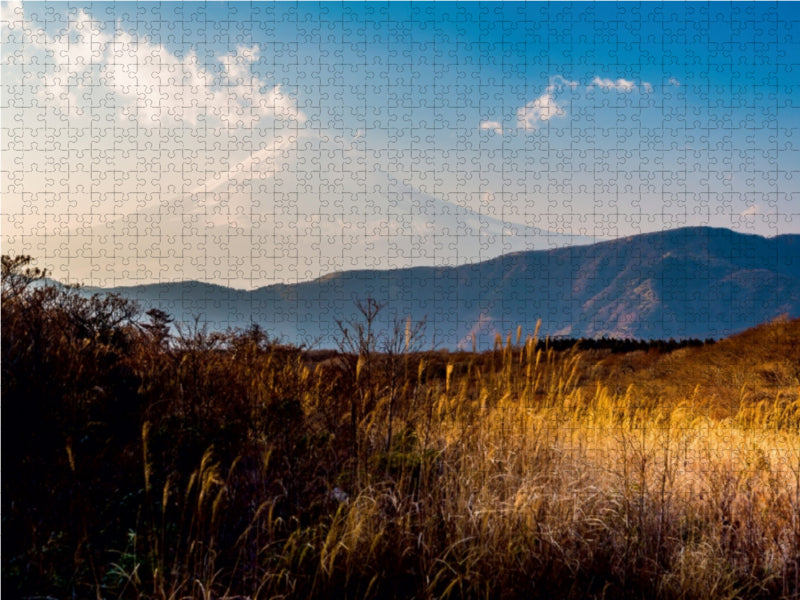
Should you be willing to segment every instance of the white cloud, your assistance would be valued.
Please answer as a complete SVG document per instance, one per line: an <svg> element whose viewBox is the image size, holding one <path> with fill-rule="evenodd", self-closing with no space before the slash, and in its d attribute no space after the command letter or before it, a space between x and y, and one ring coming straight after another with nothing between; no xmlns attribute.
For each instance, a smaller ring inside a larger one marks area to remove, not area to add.
<svg viewBox="0 0 800 600"><path fill-rule="evenodd" d="M538 125L542 122L546 122L555 117L562 117L566 115L565 109L557 103L552 93L546 92L541 96L518 109L517 114L518 127L527 131L532 131L537 129Z"/></svg>
<svg viewBox="0 0 800 600"><path fill-rule="evenodd" d="M497 121L482 121L480 124L480 130L489 130L494 132L499 135L503 135L503 128L501 123Z"/></svg>
<svg viewBox="0 0 800 600"><path fill-rule="evenodd" d="M517 110L517 124L519 128L528 131L535 131L541 124L554 118L567 116L566 101L559 99L560 95L568 89L575 92L579 85L578 81L569 80L561 76L553 76L549 84L538 98L529 102ZM587 92L597 87L604 90L609 90L624 93L638 91L648 94L653 92L653 86L648 82L643 81L638 84L634 81L622 78L612 79L595 76L586 87ZM495 122L491 121L481 122L481 129L490 129Z"/></svg>
<svg viewBox="0 0 800 600"><path fill-rule="evenodd" d="M590 90L594 86L607 90L613 90L621 92L628 92L637 89L636 85L633 81L620 78L614 80L607 78L602 78L595 76L589 87ZM645 85L650 86L650 83Z"/></svg>
<svg viewBox="0 0 800 600"><path fill-rule="evenodd" d="M19 0L10 0L0 3L0 21L2 24L3 28L16 29L25 24L23 13L22 2Z"/></svg>
<svg viewBox="0 0 800 600"><path fill-rule="evenodd" d="M672 85L678 87L681 85L679 81L673 77L672 77L667 81Z"/></svg>
<svg viewBox="0 0 800 600"><path fill-rule="evenodd" d="M578 82L569 80L558 75L551 78L550 82L542 95L517 110L517 124L519 128L528 131L535 131L542 122L546 122L557 117L563 117L567 114L564 103L557 100L557 95L567 88L573 90L578 87Z"/></svg>
<svg viewBox="0 0 800 600"><path fill-rule="evenodd" d="M16 52L6 51L4 63L23 67L28 64L37 66L36 76L27 89L46 105L58 105L62 113L82 115L85 102L78 92L84 92L87 85L94 85L91 74L102 61L106 45L111 38L103 32L100 22L92 20L84 9L68 20L68 25L59 35L52 37L30 20L25 18L24 7L20 2L3 3L1 18L2 22L3 45L7 49L18 47Z"/></svg>
<svg viewBox="0 0 800 600"><path fill-rule="evenodd" d="M298 109L296 99L279 85L271 85L254 74L252 66L259 58L259 45L237 47L235 52L217 57L222 66L221 74L203 65L193 50L182 57L177 56L163 45L121 28L119 22L114 32L83 9L70 19L68 27L51 36L24 15L21 6L4 3L2 12L4 45L8 36L15 35L13 45L20 47L29 62L44 66L31 91L48 106L67 116L81 116L92 110L93 99L108 98L104 105L115 107L118 118L124 121L132 119L145 127L174 126L222 125L228 128L252 127L265 118L303 125L307 117ZM42 51L48 56L41 61Z"/></svg>
<svg viewBox="0 0 800 600"><path fill-rule="evenodd" d="M111 45L114 59L102 68L106 79L117 95L127 99L126 114L134 114L143 125L165 125L179 123L197 126L202 121L216 121L229 127L252 127L264 117L303 123L306 117L298 109L295 100L278 85L271 87L264 81L250 73L250 65L258 58L258 47L238 48L236 53L217 58L224 66L224 82L217 81L213 73L201 66L193 50L180 59L161 46L119 31Z"/></svg>
<svg viewBox="0 0 800 600"><path fill-rule="evenodd" d="M274 116L281 119L289 121L295 121L301 125L305 123L306 117L303 112L298 109L297 104L294 98L283 90L282 85L277 85L266 93L262 94L257 93L252 96L252 104L260 108L262 116ZM241 90L242 94L247 94L251 89L246 88Z"/></svg>
<svg viewBox="0 0 800 600"><path fill-rule="evenodd" d="M573 89L578 86L577 82L570 81L560 76L554 76L542 95L517 110L517 119L518 127L527 131L535 131L540 124L556 117L563 117L567 114L563 103L559 104L555 95L565 87L569 87Z"/></svg>
<svg viewBox="0 0 800 600"><path fill-rule="evenodd" d="M197 125L201 117L207 115L209 107L213 111L230 110L223 93L212 89L213 76L200 67L195 53L191 51L181 60L162 46L153 44L146 39L119 30L110 46L109 60L102 66L102 73L107 84L124 102L122 106L124 115L132 115L144 126L167 125L171 123L185 123Z"/></svg>
<svg viewBox="0 0 800 600"><path fill-rule="evenodd" d="M218 57L218 61L223 64L224 72L227 79L231 82L237 82L241 84L250 79L249 70L249 66L253 63L258 60L260 48L255 44L249 48L242 46L237 46L236 54L229 54Z"/></svg>
<svg viewBox="0 0 800 600"><path fill-rule="evenodd" d="M550 85L548 86L548 90L553 91L557 91L563 89L564 87L568 87L574 90L579 86L579 82L569 80L560 75L556 75L550 79Z"/></svg>

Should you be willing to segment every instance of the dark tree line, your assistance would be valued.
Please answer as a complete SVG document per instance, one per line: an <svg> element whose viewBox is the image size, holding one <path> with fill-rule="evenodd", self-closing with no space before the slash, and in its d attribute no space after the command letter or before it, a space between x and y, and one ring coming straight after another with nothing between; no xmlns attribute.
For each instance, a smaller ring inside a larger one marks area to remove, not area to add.
<svg viewBox="0 0 800 600"><path fill-rule="evenodd" d="M692 338L676 340L672 338L665 340L649 340L625 338L610 338L605 336L600 338L551 338L547 340L540 340L537 344L538 349L548 347L558 351L567 350L576 347L583 350L610 350L614 353L625 353L640 350L647 351L652 350L662 353L671 352L678 349L689 347L698 347L716 342L713 338L708 338L704 341L696 338Z"/></svg>

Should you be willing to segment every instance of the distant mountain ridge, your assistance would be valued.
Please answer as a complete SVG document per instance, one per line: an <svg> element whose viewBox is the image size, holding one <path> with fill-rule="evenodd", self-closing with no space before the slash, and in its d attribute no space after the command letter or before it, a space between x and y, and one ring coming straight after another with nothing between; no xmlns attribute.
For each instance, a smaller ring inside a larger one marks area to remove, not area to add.
<svg viewBox="0 0 800 600"><path fill-rule="evenodd" d="M388 330L393 319L427 320L426 344L444 348L471 347L473 336L479 348L491 345L497 332L504 335L521 326L524 333L531 333L541 318L540 335L579 337L688 338L722 337L783 315L800 316L800 235L792 234L769 238L710 227L688 227L590 244L508 254L475 264L452 267L418 267L384 271L362 270L333 273L309 282L273 285L249 291L198 282L166 283L86 291L112 291L142 302L143 308L159 307L180 322L191 322L196 314L214 330L258 324L273 336L318 347L333 347L338 333L336 321L356 318L355 301L373 298L385 306L379 316L379 329Z"/></svg>

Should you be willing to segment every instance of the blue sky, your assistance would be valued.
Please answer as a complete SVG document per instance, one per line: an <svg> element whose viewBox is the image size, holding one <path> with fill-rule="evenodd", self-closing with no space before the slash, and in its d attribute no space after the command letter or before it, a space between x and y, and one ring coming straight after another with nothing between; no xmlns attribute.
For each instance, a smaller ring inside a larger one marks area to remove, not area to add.
<svg viewBox="0 0 800 600"><path fill-rule="evenodd" d="M309 279L337 270L472 262L510 251L545 248L689 225L714 225L764 235L800 232L800 153L794 138L800 131L800 7L787 3L636 4L630 3L334 3L26 3L3 3L2 98L2 251L28 253L61 278L99 285L197 279L248 288Z"/></svg>

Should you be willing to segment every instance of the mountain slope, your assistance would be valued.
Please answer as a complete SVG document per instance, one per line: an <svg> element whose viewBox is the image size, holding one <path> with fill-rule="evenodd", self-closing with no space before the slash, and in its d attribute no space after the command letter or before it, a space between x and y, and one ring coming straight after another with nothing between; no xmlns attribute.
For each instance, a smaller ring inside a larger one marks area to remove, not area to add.
<svg viewBox="0 0 800 600"><path fill-rule="evenodd" d="M329 347L335 344L336 319L349 320L356 316L354 302L371 296L386 307L379 316L379 326L386 329L394 318L427 319L427 342L444 347L471 346L473 335L481 348L491 344L497 332L504 334L521 326L525 332L533 332L538 319L542 320L541 334L577 337L611 336L645 338L722 337L781 315L800 316L800 234L768 238L700 226L640 235L589 245L513 253L479 263L454 267L422 267L384 271L359 270L335 273L313 281L244 291L194 282L118 288L111 290L141 301L145 307L157 306L185 323L200 314L212 328L245 327L254 322L287 341Z"/></svg>

